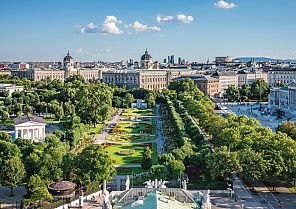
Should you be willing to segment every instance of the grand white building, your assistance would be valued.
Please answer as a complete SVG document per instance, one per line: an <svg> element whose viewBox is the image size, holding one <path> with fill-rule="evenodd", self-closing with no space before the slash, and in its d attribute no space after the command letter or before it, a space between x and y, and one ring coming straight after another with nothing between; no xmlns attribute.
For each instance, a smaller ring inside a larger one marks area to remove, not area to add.
<svg viewBox="0 0 296 209"><path fill-rule="evenodd" d="M81 68L79 63L75 63L73 58L70 54L69 51L63 60L63 64L62 69L56 69L46 68L44 69L36 68L20 70L12 70L11 73L13 76L17 76L22 78L26 78L30 80L37 81L50 79L48 80L65 80L71 76L76 75L81 75L85 80L86 81L97 80L101 80L102 78L102 69L94 68Z"/></svg>
<svg viewBox="0 0 296 209"><path fill-rule="evenodd" d="M266 72L260 71L247 71L241 70L243 71L238 71L238 87L240 87L245 84L251 85L255 80L264 80L267 84L268 80L267 77L268 77Z"/></svg>
<svg viewBox="0 0 296 209"><path fill-rule="evenodd" d="M275 68L268 71L268 84L273 87L278 85L279 84L284 84L282 83L289 84L293 83L296 79L296 68Z"/></svg>
<svg viewBox="0 0 296 209"><path fill-rule="evenodd" d="M4 91L8 92L9 96L13 95L12 94L12 93L22 91L24 90L24 87L23 86L19 86L12 84L0 84L0 92L6 92Z"/></svg>
<svg viewBox="0 0 296 209"><path fill-rule="evenodd" d="M228 87L232 85L236 87L238 87L238 76L236 72L232 71L225 71L221 72L217 71L211 76L219 80L219 92L221 97L222 95Z"/></svg>
<svg viewBox="0 0 296 209"><path fill-rule="evenodd" d="M291 83L286 87L274 87L270 89L269 100L269 109L273 112L275 112L279 110L284 112L290 117L295 117L296 115L296 83L295 82Z"/></svg>
<svg viewBox="0 0 296 209"><path fill-rule="evenodd" d="M15 119L14 120L14 130L15 134L14 135L14 139L21 138L22 138L34 141L35 142L39 142L45 140L45 128L46 124L44 123L44 119L40 117L24 115Z"/></svg>

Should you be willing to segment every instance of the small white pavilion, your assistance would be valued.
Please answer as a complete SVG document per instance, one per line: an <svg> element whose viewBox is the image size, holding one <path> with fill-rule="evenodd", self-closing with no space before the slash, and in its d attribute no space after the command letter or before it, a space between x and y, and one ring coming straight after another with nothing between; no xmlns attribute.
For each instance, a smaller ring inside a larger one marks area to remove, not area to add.
<svg viewBox="0 0 296 209"><path fill-rule="evenodd" d="M44 119L40 117L28 115L25 115L14 119L14 139L21 138L32 140L32 141L37 142L43 141L45 138L45 128L46 124L44 123Z"/></svg>

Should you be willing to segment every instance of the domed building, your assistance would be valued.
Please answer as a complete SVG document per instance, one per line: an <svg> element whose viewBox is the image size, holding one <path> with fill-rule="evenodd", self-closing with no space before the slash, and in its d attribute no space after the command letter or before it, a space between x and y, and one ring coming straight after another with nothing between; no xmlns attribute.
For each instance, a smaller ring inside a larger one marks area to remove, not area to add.
<svg viewBox="0 0 296 209"><path fill-rule="evenodd" d="M63 66L64 70L71 69L69 70L74 69L74 59L70 55L69 50L63 61Z"/></svg>
<svg viewBox="0 0 296 209"><path fill-rule="evenodd" d="M30 80L36 81L45 80L61 80L63 81L74 75L80 75L84 78L86 82L90 81L101 80L102 78L102 70L101 68L93 67L92 68L86 67L85 68L81 67L80 63L77 62L75 63L73 58L68 51L67 55L64 57L63 61L62 68L56 69L58 68L34 68L22 70L15 70L10 73L14 76L16 76L22 78L26 78Z"/></svg>
<svg viewBox="0 0 296 209"><path fill-rule="evenodd" d="M148 52L146 48L145 54L143 56L142 54L141 61L141 68L144 69L152 69L153 67L153 60L151 56Z"/></svg>

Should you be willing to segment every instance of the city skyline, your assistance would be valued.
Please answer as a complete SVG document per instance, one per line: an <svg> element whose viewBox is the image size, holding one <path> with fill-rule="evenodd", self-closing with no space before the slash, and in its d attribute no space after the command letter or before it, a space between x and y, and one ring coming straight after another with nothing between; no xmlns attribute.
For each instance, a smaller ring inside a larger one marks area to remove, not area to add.
<svg viewBox="0 0 296 209"><path fill-rule="evenodd" d="M3 30L1 35L0 44L2 48L0 55L0 61L60 61L64 55L66 51L70 51L76 61L117 61L130 59L139 60L146 47L154 59L161 61L169 55L174 54L178 57L185 58L190 61L206 61L209 57L211 61L216 56L231 56L235 57L248 56L263 56L277 58L296 58L296 42L294 38L296 30L293 21L296 17L294 10L296 3L286 0L280 2L273 0L269 1L265 0L259 1L251 0L246 2L235 0L220 1L216 0L207 1L203 0L197 2L192 0L161 2L154 0L147 2L139 2L135 3L131 0L126 0L118 2L114 0L109 1L85 2L76 0L70 1L41 1L31 0L24 2L16 0L1 2L4 9L0 15L0 26Z"/></svg>

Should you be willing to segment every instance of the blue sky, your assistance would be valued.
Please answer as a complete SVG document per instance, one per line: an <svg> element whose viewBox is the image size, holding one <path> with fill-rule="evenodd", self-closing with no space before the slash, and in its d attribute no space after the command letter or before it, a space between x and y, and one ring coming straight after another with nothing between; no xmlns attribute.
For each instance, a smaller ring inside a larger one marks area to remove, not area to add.
<svg viewBox="0 0 296 209"><path fill-rule="evenodd" d="M277 58L296 58L296 0L227 0L223 1L213 0L108 0L1 0L0 5L1 10L0 15L0 61L61 61L69 49L76 61L117 61L129 59L139 60L146 47L155 60L162 60L170 54L192 61L204 61L208 58L212 59L216 56L224 56L229 55L234 57L245 56L265 56Z"/></svg>

